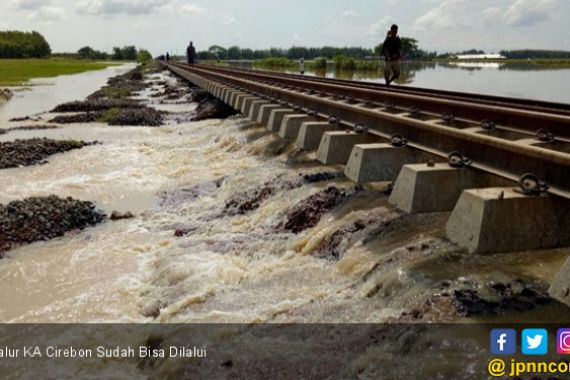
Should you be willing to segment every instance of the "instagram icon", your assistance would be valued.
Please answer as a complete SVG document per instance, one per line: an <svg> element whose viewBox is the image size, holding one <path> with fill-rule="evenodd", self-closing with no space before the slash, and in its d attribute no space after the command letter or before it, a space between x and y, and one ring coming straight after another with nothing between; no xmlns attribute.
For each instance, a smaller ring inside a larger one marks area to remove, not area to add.
<svg viewBox="0 0 570 380"><path fill-rule="evenodd" d="M566 355L570 355L570 329L566 328L559 328L557 334L557 351L559 354Z"/></svg>

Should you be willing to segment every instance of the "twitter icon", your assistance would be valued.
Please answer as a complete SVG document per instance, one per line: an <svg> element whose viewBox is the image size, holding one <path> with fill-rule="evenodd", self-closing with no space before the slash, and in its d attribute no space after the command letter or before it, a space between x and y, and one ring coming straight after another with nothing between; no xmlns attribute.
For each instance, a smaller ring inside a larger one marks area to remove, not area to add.
<svg viewBox="0 0 570 380"><path fill-rule="evenodd" d="M522 337L521 341L522 349L522 353L526 355L546 355L548 351L548 333L546 329L524 329L522 332Z"/></svg>

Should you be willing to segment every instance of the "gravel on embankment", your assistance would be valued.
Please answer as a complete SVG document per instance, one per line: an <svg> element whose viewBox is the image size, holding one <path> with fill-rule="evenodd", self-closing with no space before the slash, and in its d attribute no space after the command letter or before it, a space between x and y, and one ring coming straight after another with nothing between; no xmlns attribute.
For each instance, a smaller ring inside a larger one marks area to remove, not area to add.
<svg viewBox="0 0 570 380"><path fill-rule="evenodd" d="M239 112L200 89L178 78L175 84L164 81L152 82L145 79L149 73L155 72L152 66L140 66L125 74L110 78L105 86L89 96L83 101L77 101L60 104L51 111L55 113L75 113L71 115L57 115L48 122L60 124L87 123L95 122L106 123L111 126L150 126L154 127L163 125L168 118L168 112L157 110L147 105L143 100L132 97L143 90L158 84L163 90L156 90L150 97L155 98L161 98L161 104L170 101L180 104L187 102L198 102L196 109L192 111L187 120L196 121L211 119L224 119ZM180 116L174 116L175 121L180 122Z"/></svg>
<svg viewBox="0 0 570 380"><path fill-rule="evenodd" d="M75 200L69 197L64 199L54 196L48 197L34 197L25 199L21 201L13 201L6 205L0 204L0 259L4 256L5 252L20 245L40 241L44 241L63 236L67 232L74 230L81 230L105 221L106 215L100 211L96 210L92 202Z"/></svg>
<svg viewBox="0 0 570 380"><path fill-rule="evenodd" d="M99 90L88 96L87 100L91 101L113 99L127 99L135 93L143 90L151 86L151 84L144 81L144 66L139 66L134 69L126 73L109 79L106 85Z"/></svg>
<svg viewBox="0 0 570 380"><path fill-rule="evenodd" d="M60 124L100 122L113 126L163 126L165 112L159 111L146 105L141 100L131 98L134 94L150 86L144 79L144 71L142 67L138 67L125 74L109 79L106 86L92 94L84 101L77 101L60 104L51 111L57 113L77 113L70 115L57 115L49 122Z"/></svg>
<svg viewBox="0 0 570 380"><path fill-rule="evenodd" d="M61 104L55 107L51 112L59 113L74 112L95 112L106 111L115 108L142 108L145 106L138 101L127 99L114 99L98 98L100 99L81 101L75 101Z"/></svg>
<svg viewBox="0 0 570 380"><path fill-rule="evenodd" d="M207 96L207 97L199 102L197 107L192 118L193 121L200 121L212 119L224 119L234 115L238 114L238 112L228 105L217 99L211 96Z"/></svg>
<svg viewBox="0 0 570 380"><path fill-rule="evenodd" d="M138 109L127 108L121 109L116 113L112 113L108 119L108 125L113 126L150 126L154 127L163 125L164 117L164 113L153 108L146 107Z"/></svg>
<svg viewBox="0 0 570 380"><path fill-rule="evenodd" d="M52 123L63 124L86 123L96 122L103 117L103 113L99 112L92 112L88 113L81 113L70 115L59 115L53 118L48 122Z"/></svg>
<svg viewBox="0 0 570 380"><path fill-rule="evenodd" d="M10 142L0 142L0 169L13 168L46 163L45 159L51 155L81 148L94 143L87 143L83 141L73 141L75 140L60 141L44 138L34 138L25 140L17 140Z"/></svg>
<svg viewBox="0 0 570 380"><path fill-rule="evenodd" d="M59 127L51 125L41 125L35 126L32 125L28 126L24 126L5 128L0 128L0 135L8 133L14 131L22 131L43 130L55 129L59 128Z"/></svg>
<svg viewBox="0 0 570 380"><path fill-rule="evenodd" d="M296 234L313 227L318 223L323 215L342 203L351 195L349 192L337 188L333 186L329 186L328 188L312 195L294 206L291 211L287 214L286 219L280 227L287 231L292 232Z"/></svg>

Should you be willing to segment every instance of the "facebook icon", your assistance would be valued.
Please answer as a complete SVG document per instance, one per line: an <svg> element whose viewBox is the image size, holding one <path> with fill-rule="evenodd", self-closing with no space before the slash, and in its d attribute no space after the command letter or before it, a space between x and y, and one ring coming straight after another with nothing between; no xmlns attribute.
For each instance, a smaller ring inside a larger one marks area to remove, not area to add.
<svg viewBox="0 0 570 380"><path fill-rule="evenodd" d="M516 339L517 335L515 329L493 329L491 332L490 342L491 352L494 355L512 355L516 353Z"/></svg>

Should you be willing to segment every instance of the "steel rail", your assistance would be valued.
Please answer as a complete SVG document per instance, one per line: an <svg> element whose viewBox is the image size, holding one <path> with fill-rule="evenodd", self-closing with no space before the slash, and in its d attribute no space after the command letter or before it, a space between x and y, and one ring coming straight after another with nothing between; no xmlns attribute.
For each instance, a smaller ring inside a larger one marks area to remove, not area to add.
<svg viewBox="0 0 570 380"><path fill-rule="evenodd" d="M358 87L341 85L332 83L317 83L302 79L284 78L250 71L234 70L228 72L223 69L200 66L195 67L215 72L224 73L228 75L237 75L268 84L276 84L301 90L313 91L332 96L339 96L363 103L369 102L379 107L383 104L390 103L401 109L416 107L425 113L438 117L444 113L450 113L457 119L463 119L469 121L474 128L486 119L499 126L513 129L529 135L534 134L540 129L545 129L557 136L564 139L570 139L570 115L562 115L555 113L529 110L524 107L512 107L502 104L490 104L437 97L432 97L425 94L421 95L413 95L405 93L394 93Z"/></svg>
<svg viewBox="0 0 570 380"><path fill-rule="evenodd" d="M513 98L491 95L450 91L437 89L430 89L408 86L401 86L393 85L389 87L383 84L370 82L318 77L314 76L295 74L278 72L267 70L256 70L231 67L223 67L211 65L198 65L215 70L229 72L249 72L258 74L269 75L273 77L289 78L315 82L320 83L330 83L387 92L423 95L453 100L460 100L492 105L502 105L514 108L519 108L543 112L547 112L565 115L570 115L570 104L544 101L531 99Z"/></svg>
<svg viewBox="0 0 570 380"><path fill-rule="evenodd" d="M385 109L368 108L361 104L351 104L338 100L302 93L279 86L261 83L236 75L228 75L202 67L188 67L183 65L171 64L171 69L181 75L186 71L207 79L277 102L284 102L302 107L306 110L318 110L319 116L327 116L334 115L341 118L344 124L354 125L361 124L369 127L369 133L385 139L395 134L404 135L410 142L410 147L444 158L452 151L460 151L475 162L475 167L510 180L515 180L524 173L532 172L552 184L551 193L570 198L570 154L547 149L533 145L529 140L511 141L479 133L474 129L458 129L443 125L433 120L423 120L412 117L406 113L395 113Z"/></svg>

